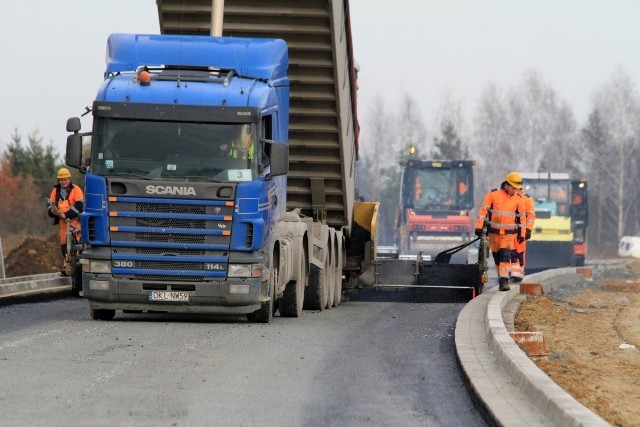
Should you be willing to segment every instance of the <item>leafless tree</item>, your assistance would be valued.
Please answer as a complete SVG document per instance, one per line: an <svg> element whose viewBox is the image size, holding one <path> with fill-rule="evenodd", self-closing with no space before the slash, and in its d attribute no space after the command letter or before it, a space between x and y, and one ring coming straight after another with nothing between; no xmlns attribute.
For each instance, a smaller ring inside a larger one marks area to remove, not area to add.
<svg viewBox="0 0 640 427"><path fill-rule="evenodd" d="M471 157L476 159L476 168L475 179L478 198L478 204L488 189L498 186L504 177L505 168L512 168L513 158L517 152L514 145L509 140L507 123L508 113L506 102L500 90L496 84L490 83L483 90L473 119L474 127L473 142L470 146Z"/></svg>
<svg viewBox="0 0 640 427"><path fill-rule="evenodd" d="M428 138L424 120L418 107L414 99L410 95L405 94L398 110L395 142L394 146L396 150L396 160L400 161L406 158L409 154L409 148L412 146L416 147L418 151L417 155L421 158L429 157L433 149L433 147Z"/></svg>
<svg viewBox="0 0 640 427"><path fill-rule="evenodd" d="M361 153L358 170L359 177L358 181L360 194L369 200L380 200L382 188L382 171L395 165L396 152L394 146L394 118L390 116L382 99L377 95L367 116L368 126L363 129L361 147Z"/></svg>
<svg viewBox="0 0 640 427"><path fill-rule="evenodd" d="M526 72L523 81L511 91L508 99L509 117L508 124L510 128L508 132L511 139L521 154L516 156L512 163L515 170L526 171L571 171L574 167L576 133L577 125L572 110L568 104L560 99L553 88L544 82L539 74L534 70Z"/></svg>
<svg viewBox="0 0 640 427"><path fill-rule="evenodd" d="M640 118L640 102L635 85L629 76L619 68L613 74L610 80L601 87L597 92L594 99L595 107L606 124L604 138L605 150L606 155L599 159L598 169L603 177L603 209L608 210L615 216L615 234L618 241L625 233L626 227L635 227L638 204L637 188L640 184L637 169L640 152L640 135L638 129L638 122Z"/></svg>

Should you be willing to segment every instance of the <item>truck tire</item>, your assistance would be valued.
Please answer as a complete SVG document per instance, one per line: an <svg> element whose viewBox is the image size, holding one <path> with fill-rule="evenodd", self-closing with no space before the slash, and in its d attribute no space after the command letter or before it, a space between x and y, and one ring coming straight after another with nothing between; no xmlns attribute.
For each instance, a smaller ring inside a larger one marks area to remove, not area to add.
<svg viewBox="0 0 640 427"><path fill-rule="evenodd" d="M333 249L331 252L331 257L327 257L327 261L325 265L325 280L326 300L326 304L325 308L328 309L332 308L335 294L336 283L335 282L335 273L334 271L336 262L335 261L335 255Z"/></svg>
<svg viewBox="0 0 640 427"><path fill-rule="evenodd" d="M282 317L301 317L305 296L305 291L307 287L308 277L308 271L306 267L307 261L306 253L301 248L300 280L291 280L286 286L279 305L280 315Z"/></svg>
<svg viewBox="0 0 640 427"><path fill-rule="evenodd" d="M333 303L333 307L336 307L340 305L342 297L343 280L342 279L342 257L339 251L337 254L337 264L334 270L334 279L335 287Z"/></svg>
<svg viewBox="0 0 640 427"><path fill-rule="evenodd" d="M304 303L304 309L309 310L316 310L321 311L326 305L326 298L324 286L325 286L324 273L322 269L313 264L310 264L309 277L309 285L305 288Z"/></svg>
<svg viewBox="0 0 640 427"><path fill-rule="evenodd" d="M115 310L105 309L98 309L90 308L91 316L93 320L101 320L108 321L112 320L115 316Z"/></svg>

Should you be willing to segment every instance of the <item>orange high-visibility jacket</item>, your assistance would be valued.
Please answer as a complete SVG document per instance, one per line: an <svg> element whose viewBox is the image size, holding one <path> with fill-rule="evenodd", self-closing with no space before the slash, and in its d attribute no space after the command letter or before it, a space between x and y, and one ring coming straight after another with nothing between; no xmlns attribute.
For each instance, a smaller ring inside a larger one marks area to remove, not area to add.
<svg viewBox="0 0 640 427"><path fill-rule="evenodd" d="M80 214L84 208L83 191L77 186L71 183L66 197L62 197L60 184L53 187L49 200L51 204L48 208L48 215L54 219L54 224L59 224L59 240L61 245L66 244L66 222L51 212L53 205L57 208L59 212L64 213L66 217L70 219L70 226L79 230L81 225L79 220Z"/></svg>
<svg viewBox="0 0 640 427"><path fill-rule="evenodd" d="M526 229L533 230L534 224L536 219L535 206L534 198L526 193L523 193L524 202L525 206L525 220L526 218L525 225Z"/></svg>
<svg viewBox="0 0 640 427"><path fill-rule="evenodd" d="M526 210L523 197L516 193L511 197L504 189L494 189L488 192L479 210L475 229L481 229L487 222L487 232L497 234L520 234L523 238L525 235L525 227L520 227L520 223L524 221L524 214Z"/></svg>

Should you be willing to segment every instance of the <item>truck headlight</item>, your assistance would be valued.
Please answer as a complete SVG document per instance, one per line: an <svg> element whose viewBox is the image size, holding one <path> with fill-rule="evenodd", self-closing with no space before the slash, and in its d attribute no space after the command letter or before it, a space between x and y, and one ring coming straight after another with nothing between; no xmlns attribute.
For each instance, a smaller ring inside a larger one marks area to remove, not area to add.
<svg viewBox="0 0 640 427"><path fill-rule="evenodd" d="M255 278L262 277L263 268L263 264L228 264L228 277L251 278Z"/></svg>
<svg viewBox="0 0 640 427"><path fill-rule="evenodd" d="M111 261L101 260L89 260L88 264L83 265L83 270L84 271L92 273L111 273ZM87 268L87 270L84 269Z"/></svg>

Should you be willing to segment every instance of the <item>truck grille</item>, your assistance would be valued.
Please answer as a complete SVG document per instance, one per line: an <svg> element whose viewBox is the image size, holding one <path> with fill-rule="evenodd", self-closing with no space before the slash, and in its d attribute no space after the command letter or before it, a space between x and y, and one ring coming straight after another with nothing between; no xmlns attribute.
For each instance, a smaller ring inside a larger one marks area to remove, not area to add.
<svg viewBox="0 0 640 427"><path fill-rule="evenodd" d="M110 199L109 212L109 225L112 250L112 272L115 277L165 281L188 281L219 280L226 277L234 206L232 202L225 200L199 200L195 201L157 199L140 201L138 197L116 197Z"/></svg>

